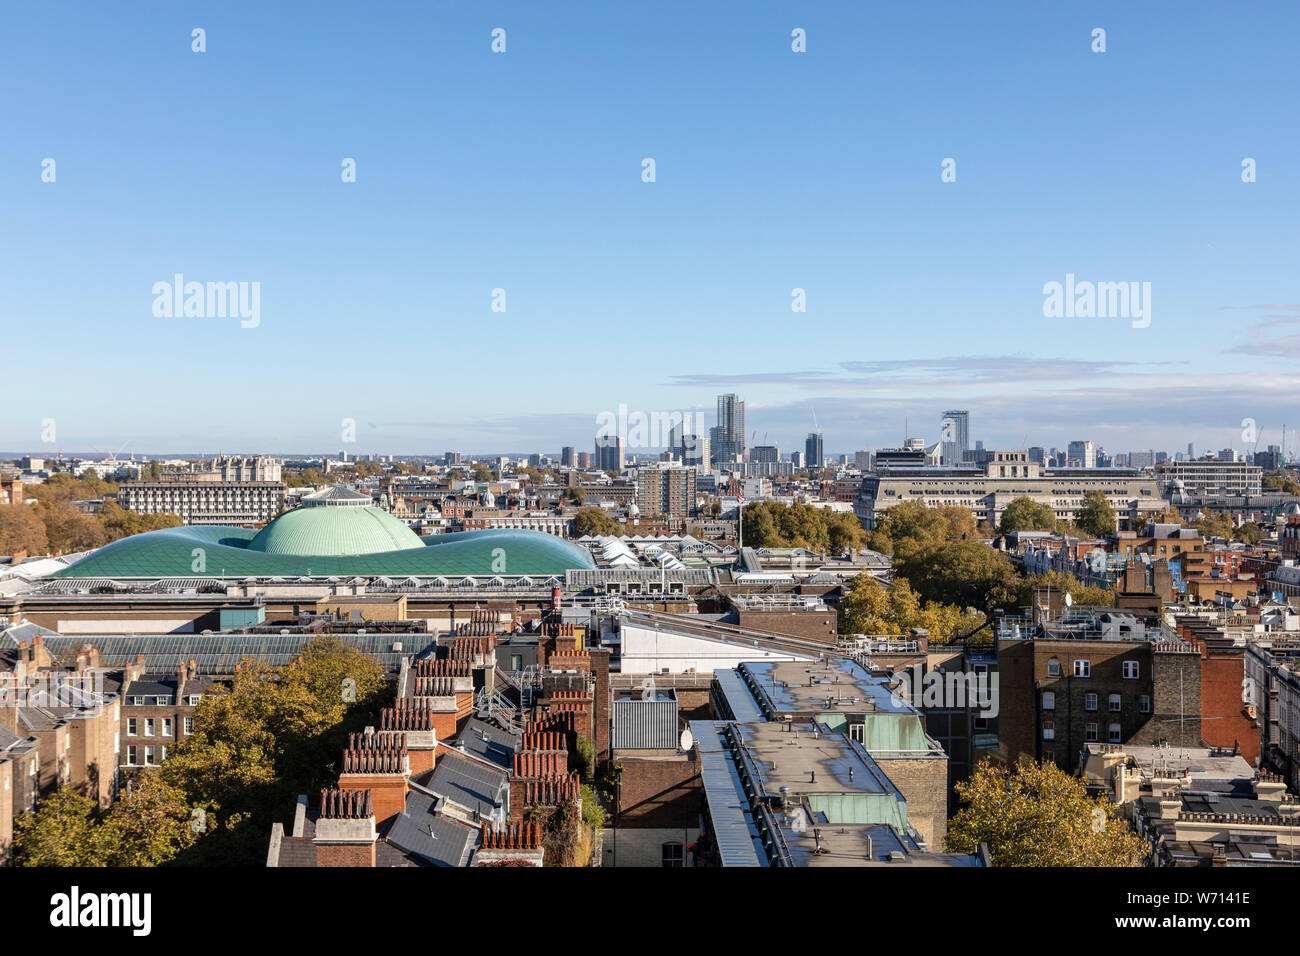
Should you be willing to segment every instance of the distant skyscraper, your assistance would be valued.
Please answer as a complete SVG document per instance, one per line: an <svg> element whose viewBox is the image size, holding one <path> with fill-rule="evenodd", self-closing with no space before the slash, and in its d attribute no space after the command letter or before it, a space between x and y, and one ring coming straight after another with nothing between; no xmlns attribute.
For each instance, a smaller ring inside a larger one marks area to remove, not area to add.
<svg viewBox="0 0 1300 956"><path fill-rule="evenodd" d="M564 446L561 452L561 465L567 467L574 467L576 463L575 447L571 446Z"/></svg>
<svg viewBox="0 0 1300 956"><path fill-rule="evenodd" d="M809 432L805 444L805 453L806 465L809 469L818 470L824 467L823 442L822 434L818 432Z"/></svg>
<svg viewBox="0 0 1300 956"><path fill-rule="evenodd" d="M1072 462L1077 461L1082 468L1096 468L1096 446L1094 442L1089 441L1073 441L1069 443L1067 451L1067 459Z"/></svg>
<svg viewBox="0 0 1300 956"><path fill-rule="evenodd" d="M941 421L940 439L941 443L941 463L945 465L957 464L963 461L966 452L970 450L969 427L969 410L949 410L944 412Z"/></svg>
<svg viewBox="0 0 1300 956"><path fill-rule="evenodd" d="M743 456L746 445L745 430L745 413L744 404L734 392L717 396L717 436L712 442L714 456L720 462L731 462L738 456Z"/></svg>
<svg viewBox="0 0 1300 956"><path fill-rule="evenodd" d="M859 470L865 472L871 469L871 451L857 451L854 455L854 459L855 467Z"/></svg>
<svg viewBox="0 0 1300 956"><path fill-rule="evenodd" d="M622 437L616 434L609 435L598 435L595 440L595 453L593 457L593 464L597 469L607 471L621 471L625 466L625 449Z"/></svg>

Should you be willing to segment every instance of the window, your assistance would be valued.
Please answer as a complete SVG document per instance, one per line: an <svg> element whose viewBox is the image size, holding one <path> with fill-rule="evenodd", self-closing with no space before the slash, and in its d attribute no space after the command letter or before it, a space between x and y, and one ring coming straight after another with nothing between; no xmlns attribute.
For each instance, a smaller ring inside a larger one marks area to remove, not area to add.
<svg viewBox="0 0 1300 956"><path fill-rule="evenodd" d="M160 762L165 760L167 757L167 747L164 745L160 747Z"/></svg>
<svg viewBox="0 0 1300 956"><path fill-rule="evenodd" d="M172 702L172 698L169 696L159 696L155 698L155 706L171 706Z"/></svg>
<svg viewBox="0 0 1300 956"><path fill-rule="evenodd" d="M128 745L127 750L127 757L126 764L132 766L136 765L138 760L137 745Z"/></svg>
<svg viewBox="0 0 1300 956"><path fill-rule="evenodd" d="M514 672L518 672L522 670L522 655L513 654L515 655L511 655L511 670Z"/></svg>
<svg viewBox="0 0 1300 956"><path fill-rule="evenodd" d="M1098 695L1095 693L1087 693L1085 696L1085 710L1090 711L1096 711L1098 707Z"/></svg>
<svg viewBox="0 0 1300 956"><path fill-rule="evenodd" d="M1108 709L1112 712L1119 712L1121 709L1121 694L1110 694L1108 700Z"/></svg>
<svg viewBox="0 0 1300 956"><path fill-rule="evenodd" d="M1150 699L1149 695L1139 695L1139 713L1150 713Z"/></svg>
<svg viewBox="0 0 1300 956"><path fill-rule="evenodd" d="M1048 676L1057 677L1061 676L1061 668L1059 659L1054 657L1049 659L1048 664Z"/></svg>
<svg viewBox="0 0 1300 956"><path fill-rule="evenodd" d="M1117 723L1111 723L1109 726L1109 733L1108 738L1110 743L1122 743L1121 730L1121 725Z"/></svg>
<svg viewBox="0 0 1300 956"><path fill-rule="evenodd" d="M133 706L144 706L145 704L146 698L142 696L132 696L129 703Z"/></svg>
<svg viewBox="0 0 1300 956"><path fill-rule="evenodd" d="M675 842L662 844L662 867L677 868L683 867L683 844Z"/></svg>
<svg viewBox="0 0 1300 956"><path fill-rule="evenodd" d="M144 718L144 736L149 737L155 736L155 719L151 718Z"/></svg>
<svg viewBox="0 0 1300 956"><path fill-rule="evenodd" d="M1044 691L1042 697L1042 709L1047 710L1055 710L1055 697L1054 692Z"/></svg>
<svg viewBox="0 0 1300 956"><path fill-rule="evenodd" d="M134 717L127 718L127 736L138 736L138 719Z"/></svg>
<svg viewBox="0 0 1300 956"><path fill-rule="evenodd" d="M144 762L146 766L155 764L155 756L156 748L151 745L146 745L144 749Z"/></svg>
<svg viewBox="0 0 1300 956"><path fill-rule="evenodd" d="M1044 740L1054 740L1054 719L1048 718L1043 720L1043 728L1042 735Z"/></svg>
<svg viewBox="0 0 1300 956"><path fill-rule="evenodd" d="M173 718L168 717L166 718L162 718L162 736L170 738L174 735L173 724Z"/></svg>
<svg viewBox="0 0 1300 956"><path fill-rule="evenodd" d="M188 695L187 701L190 706L197 706L201 702L202 695L198 694Z"/></svg>
<svg viewBox="0 0 1300 956"><path fill-rule="evenodd" d="M1097 742L1098 724L1095 722L1089 722L1085 724L1085 741L1092 742Z"/></svg>
<svg viewBox="0 0 1300 956"><path fill-rule="evenodd" d="M1139 662L1135 661L1124 661L1122 665L1122 675L1123 679L1138 679L1139 675Z"/></svg>
<svg viewBox="0 0 1300 956"><path fill-rule="evenodd" d="M1086 659L1077 659L1073 661L1073 674L1075 677L1086 678L1090 677L1090 661Z"/></svg>
<svg viewBox="0 0 1300 956"><path fill-rule="evenodd" d="M183 728L185 736L192 735L194 731L194 717L188 716L183 718Z"/></svg>

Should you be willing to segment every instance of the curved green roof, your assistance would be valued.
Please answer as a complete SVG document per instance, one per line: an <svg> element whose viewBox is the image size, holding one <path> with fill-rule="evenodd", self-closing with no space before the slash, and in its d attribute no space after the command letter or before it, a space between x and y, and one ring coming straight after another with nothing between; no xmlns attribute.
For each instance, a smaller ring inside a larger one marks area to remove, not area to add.
<svg viewBox="0 0 1300 956"><path fill-rule="evenodd" d="M333 523L304 525L303 535L276 532L273 539L287 546L296 541L329 551L289 554L254 548L252 543L275 524L298 513L301 509L282 515L260 532L242 528L215 526L186 526L143 533L114 541L57 573L55 577L156 578L210 577L239 578L249 577L412 576L536 576L563 575L568 569L590 569L596 566L586 548L552 535L528 530L484 530L420 537L411 532L417 546L398 545L383 552L343 553L341 544L324 539ZM366 511L371 509L315 508L311 511ZM364 540L373 544L381 532L367 532Z"/></svg>
<svg viewBox="0 0 1300 956"><path fill-rule="evenodd" d="M364 555L424 547L421 538L399 519L375 507L333 507L318 506L298 508L278 516L257 533L247 545L247 549L277 555L307 555L318 556Z"/></svg>

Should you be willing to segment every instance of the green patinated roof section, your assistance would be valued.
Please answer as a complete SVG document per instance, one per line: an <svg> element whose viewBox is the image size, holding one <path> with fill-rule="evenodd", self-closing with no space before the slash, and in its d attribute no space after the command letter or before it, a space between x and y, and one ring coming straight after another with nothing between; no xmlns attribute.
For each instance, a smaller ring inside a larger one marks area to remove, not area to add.
<svg viewBox="0 0 1300 956"><path fill-rule="evenodd" d="M110 578L326 576L512 576L562 575L566 570L596 567L587 549L546 533L523 530L482 530L415 538L420 546L367 554L332 555L314 554L271 554L248 547L258 532L248 529L214 526L188 526L144 533L115 541L58 573L56 577L106 577Z"/></svg>
<svg viewBox="0 0 1300 956"><path fill-rule="evenodd" d="M278 555L343 556L348 555L367 555L423 547L422 539L406 525L392 515L373 507L340 507L317 506L298 508L276 517L247 544L248 549Z"/></svg>

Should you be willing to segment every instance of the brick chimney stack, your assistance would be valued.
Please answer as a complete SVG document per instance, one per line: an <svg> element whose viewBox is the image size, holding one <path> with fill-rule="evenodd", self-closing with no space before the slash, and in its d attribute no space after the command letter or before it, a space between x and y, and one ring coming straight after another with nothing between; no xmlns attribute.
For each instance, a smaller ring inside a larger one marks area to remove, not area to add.
<svg viewBox="0 0 1300 956"><path fill-rule="evenodd" d="M372 795L369 790L351 791L335 789L321 790L320 798L321 806L315 829L316 865L322 867L374 867L377 835Z"/></svg>

